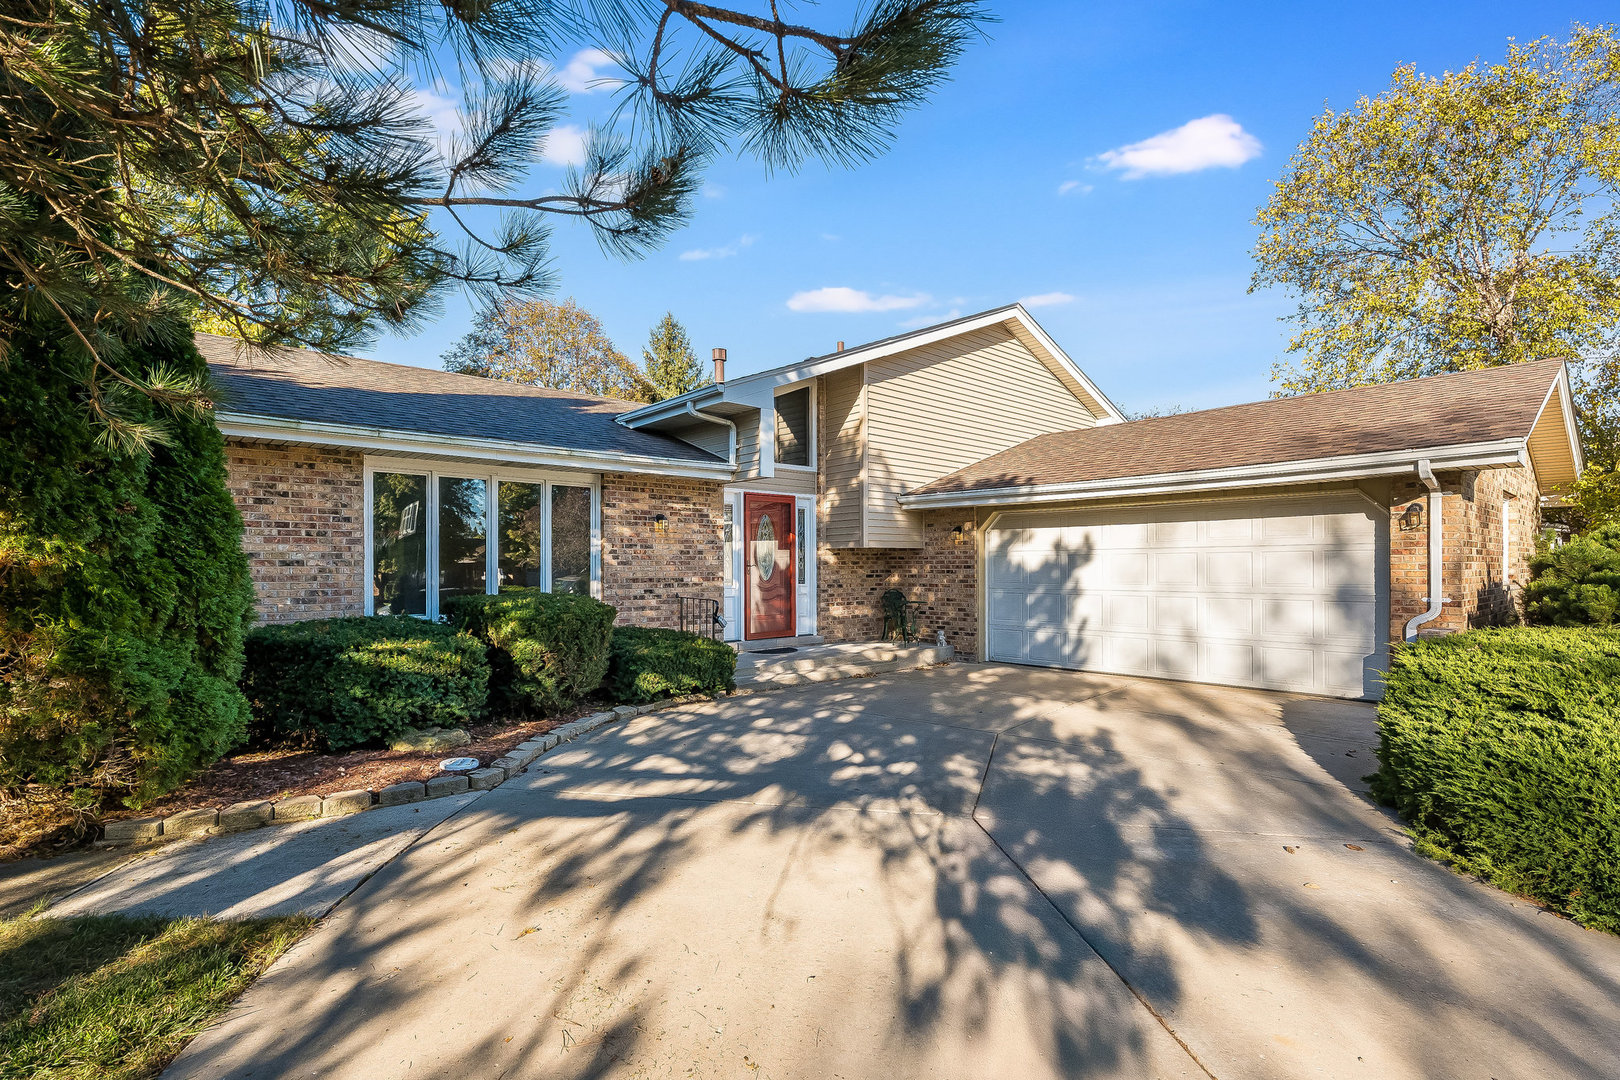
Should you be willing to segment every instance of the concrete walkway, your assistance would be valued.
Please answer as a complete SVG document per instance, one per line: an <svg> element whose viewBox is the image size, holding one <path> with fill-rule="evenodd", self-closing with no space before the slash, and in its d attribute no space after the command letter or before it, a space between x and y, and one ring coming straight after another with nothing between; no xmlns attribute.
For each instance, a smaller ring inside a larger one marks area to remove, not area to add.
<svg viewBox="0 0 1620 1080"><path fill-rule="evenodd" d="M471 793L347 816L275 826L221 837L180 841L130 853L105 873L57 902L47 911L52 917L111 913L208 916L238 918L301 913L321 917L380 868L434 827L483 794Z"/></svg>
<svg viewBox="0 0 1620 1080"><path fill-rule="evenodd" d="M564 1077L1193 1077L1527 1078L1620 1076L1620 940L1587 932L1412 855L1399 830L1348 786L1371 767L1371 710L1357 704L1007 667L956 665L857 683L830 684L647 715L564 748L435 829L376 873L181 1056L167 1075L180 1078L441 1076Z"/></svg>

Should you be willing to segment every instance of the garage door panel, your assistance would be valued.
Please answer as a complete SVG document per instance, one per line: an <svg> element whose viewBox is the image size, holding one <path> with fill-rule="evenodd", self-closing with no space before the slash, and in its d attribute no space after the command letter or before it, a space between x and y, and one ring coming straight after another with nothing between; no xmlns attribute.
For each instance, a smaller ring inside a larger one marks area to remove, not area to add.
<svg viewBox="0 0 1620 1080"><path fill-rule="evenodd" d="M1191 637L1160 636L1153 639L1154 674L1162 677L1183 678L1197 678L1200 670L1200 644Z"/></svg>
<svg viewBox="0 0 1620 1080"><path fill-rule="evenodd" d="M1254 565L1256 553L1249 551L1217 551L1207 554L1205 561L1207 570L1206 579L1207 585L1214 589L1248 589L1254 586Z"/></svg>
<svg viewBox="0 0 1620 1080"><path fill-rule="evenodd" d="M1199 628L1198 610L1200 605L1196 596L1168 596L1160 595L1153 597L1153 631L1160 634L1189 634L1197 632Z"/></svg>
<svg viewBox="0 0 1620 1080"><path fill-rule="evenodd" d="M1201 607L1204 615L1203 625L1211 634L1221 637L1249 637L1255 632L1254 601L1251 597L1201 597Z"/></svg>
<svg viewBox="0 0 1620 1080"><path fill-rule="evenodd" d="M1197 552L1156 553L1152 556L1153 586L1160 588L1195 588L1198 582L1199 560Z"/></svg>
<svg viewBox="0 0 1620 1080"><path fill-rule="evenodd" d="M1359 499L1316 497L1273 501L1244 500L1098 512L1048 511L1013 514L987 535L987 653L991 659L1351 696L1375 696L1384 649L1383 544L1387 518L1368 512Z"/></svg>
<svg viewBox="0 0 1620 1080"><path fill-rule="evenodd" d="M1275 637L1279 636L1310 640L1316 636L1316 630L1318 603L1309 598L1271 598L1263 601L1261 607L1262 612L1261 627L1264 634Z"/></svg>
<svg viewBox="0 0 1620 1080"><path fill-rule="evenodd" d="M1316 582L1316 552L1308 549L1265 550L1261 555L1261 582L1267 589L1312 589Z"/></svg>

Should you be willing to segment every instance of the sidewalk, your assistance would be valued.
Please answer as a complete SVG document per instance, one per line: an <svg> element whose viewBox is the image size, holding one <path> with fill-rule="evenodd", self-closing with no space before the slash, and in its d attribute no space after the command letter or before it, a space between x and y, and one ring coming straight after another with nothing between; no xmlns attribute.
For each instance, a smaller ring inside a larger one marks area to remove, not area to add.
<svg viewBox="0 0 1620 1080"><path fill-rule="evenodd" d="M432 828L486 793L475 792L336 818L314 820L207 839L181 841L146 850L128 849L17 863L0 873L0 899L13 915L29 909L40 896L62 896L47 911L52 916L122 913L239 918L300 913L321 917L369 877Z"/></svg>

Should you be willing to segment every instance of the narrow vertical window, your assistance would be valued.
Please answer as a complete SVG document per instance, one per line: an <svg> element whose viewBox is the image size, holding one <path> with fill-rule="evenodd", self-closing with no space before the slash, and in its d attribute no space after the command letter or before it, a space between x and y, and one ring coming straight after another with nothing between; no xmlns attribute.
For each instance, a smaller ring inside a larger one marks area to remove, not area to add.
<svg viewBox="0 0 1620 1080"><path fill-rule="evenodd" d="M722 547L723 561L723 583L728 587L734 584L735 576L734 563L734 508L729 499L723 507Z"/></svg>
<svg viewBox="0 0 1620 1080"><path fill-rule="evenodd" d="M591 518L591 488L553 485L551 489L551 592L590 594Z"/></svg>
<svg viewBox="0 0 1620 1080"><path fill-rule="evenodd" d="M487 481L480 479L438 477L438 598L441 612L446 600L456 596L486 593L487 589Z"/></svg>
<svg viewBox="0 0 1620 1080"><path fill-rule="evenodd" d="M796 548L797 570L797 583L803 585L807 583L806 555L806 511L805 507L798 507L797 512Z"/></svg>
<svg viewBox="0 0 1620 1080"><path fill-rule="evenodd" d="M502 481L498 484L498 540L499 572L498 591L521 587L543 588L544 535L543 531L544 485Z"/></svg>
<svg viewBox="0 0 1620 1080"><path fill-rule="evenodd" d="M373 611L380 615L427 615L427 478L421 475L378 473L373 476L371 542Z"/></svg>

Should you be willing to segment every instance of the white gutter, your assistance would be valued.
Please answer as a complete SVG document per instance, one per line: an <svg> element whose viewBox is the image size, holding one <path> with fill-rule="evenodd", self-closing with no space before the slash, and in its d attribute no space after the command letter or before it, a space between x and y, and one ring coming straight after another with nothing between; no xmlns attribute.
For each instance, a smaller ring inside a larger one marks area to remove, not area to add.
<svg viewBox="0 0 1620 1080"><path fill-rule="evenodd" d="M1421 459L1416 464L1417 473L1428 490L1428 538L1429 582L1426 611L1406 622L1404 636L1407 643L1417 640L1419 627L1435 619L1441 614L1444 604L1451 601L1443 596L1443 509L1440 485L1433 471L1430 459Z"/></svg>
<svg viewBox="0 0 1620 1080"><path fill-rule="evenodd" d="M1299 461L1046 485L1010 485L991 489L899 495L896 502L908 509L1028 505L1252 487L1268 484L1287 485L1410 474L1416 451L1404 450ZM1483 443L1463 444L1426 450L1434 468L1455 469L1512 466L1526 463L1524 437Z"/></svg>
<svg viewBox="0 0 1620 1080"><path fill-rule="evenodd" d="M384 453L408 453L484 461L492 459L526 465L699 478L730 479L735 467L725 462L686 461L638 454L549 448L506 440L444 435L218 411L215 418L219 430L227 437L348 447Z"/></svg>
<svg viewBox="0 0 1620 1080"><path fill-rule="evenodd" d="M698 410L693 402L689 401L685 404L685 411L693 417L701 420L724 425L729 429L728 463L731 469L735 470L738 463L738 429L736 423L730 419L702 412Z"/></svg>

